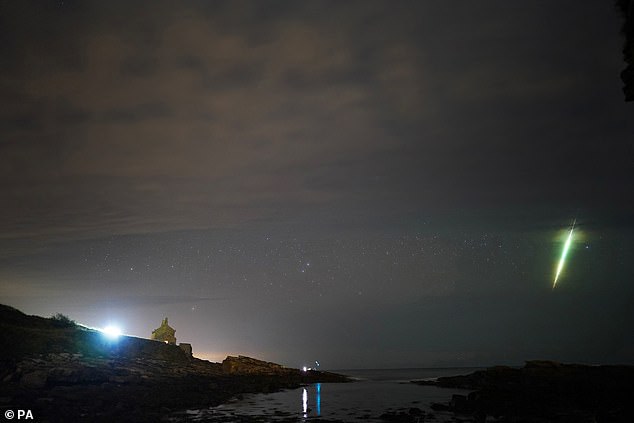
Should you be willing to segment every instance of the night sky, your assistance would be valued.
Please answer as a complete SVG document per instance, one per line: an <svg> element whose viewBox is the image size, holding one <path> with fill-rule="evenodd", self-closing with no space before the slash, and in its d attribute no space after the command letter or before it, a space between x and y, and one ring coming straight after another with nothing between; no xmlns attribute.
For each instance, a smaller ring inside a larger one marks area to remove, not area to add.
<svg viewBox="0 0 634 423"><path fill-rule="evenodd" d="M619 72L623 69L621 18L612 1L395 1L184 2L70 1L0 2L0 301L30 314L49 316L58 312L90 327L118 323L127 334L148 337L167 315L179 342L191 342L196 356L218 361L228 354L249 355L295 367L319 360L324 368L443 366L519 364L530 358L592 363L634 363L634 104L624 102ZM551 284L567 230L576 217L574 240L563 274L554 290Z"/></svg>

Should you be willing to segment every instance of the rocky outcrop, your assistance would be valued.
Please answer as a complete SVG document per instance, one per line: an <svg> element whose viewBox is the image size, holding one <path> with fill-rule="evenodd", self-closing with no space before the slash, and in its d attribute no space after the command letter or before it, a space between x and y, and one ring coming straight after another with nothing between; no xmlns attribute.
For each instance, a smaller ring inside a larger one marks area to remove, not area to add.
<svg viewBox="0 0 634 423"><path fill-rule="evenodd" d="M204 408L217 405L235 396L245 393L268 392L298 387L302 384L316 382L347 382L345 377L329 373L315 372L305 372L245 357L239 360L243 373L228 373L223 370L223 365L193 358L181 361L175 361L148 357L104 356L100 357L86 356L80 353L52 353L25 357L15 362L0 362L0 405L8 409L19 408L23 404L31 404L36 416L46 417L42 421L116 421L155 422L175 411L190 408ZM266 363L266 365L253 365L253 363ZM244 367L246 361L252 367Z"/></svg>
<svg viewBox="0 0 634 423"><path fill-rule="evenodd" d="M485 421L487 415L512 421L536 422L551 421L604 422L634 421L634 412L629 405L634 394L634 366L592 366L572 364L565 364L549 361L529 361L522 369L500 366L462 376L440 378L434 382L427 381L414 383L444 387L475 390L467 395L454 395L448 404L433 404L432 408L438 410L448 410L473 416L476 421Z"/></svg>
<svg viewBox="0 0 634 423"><path fill-rule="evenodd" d="M285 367L275 363L260 360L244 356L228 356L222 363L222 370L225 374L245 377L254 376L269 378L280 378L302 384L318 382L330 382L335 383L350 382L351 380L344 376L334 373L322 371L310 370L305 371L297 369Z"/></svg>
<svg viewBox="0 0 634 423"><path fill-rule="evenodd" d="M193 355L192 345L188 343L180 343L178 345L181 350L183 350L188 357L192 357Z"/></svg>
<svg viewBox="0 0 634 423"><path fill-rule="evenodd" d="M169 410L183 407L214 405L227 399L245 387L232 383L228 389L218 389L225 381L220 364L196 359L180 360L163 359L151 356L145 357L120 355L86 356L81 353L51 353L31 355L21 359L0 362L0 405L8 409L19 408L27 404L41 421L156 421Z"/></svg>
<svg viewBox="0 0 634 423"><path fill-rule="evenodd" d="M296 370L286 368L278 364L264 361L244 356L228 356L222 363L222 371L229 374L244 374L279 375L287 374Z"/></svg>

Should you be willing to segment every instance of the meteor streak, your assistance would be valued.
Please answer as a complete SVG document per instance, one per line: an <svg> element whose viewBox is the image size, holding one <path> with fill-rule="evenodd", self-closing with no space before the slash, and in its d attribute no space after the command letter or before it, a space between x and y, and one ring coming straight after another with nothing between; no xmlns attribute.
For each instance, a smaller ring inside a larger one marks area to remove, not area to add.
<svg viewBox="0 0 634 423"><path fill-rule="evenodd" d="M564 246L560 260L558 264L555 277L553 283L553 290L557 283L559 277L563 269L565 262L565 260L571 244L574 228L576 223L576 219L575 219L569 233Z"/></svg>

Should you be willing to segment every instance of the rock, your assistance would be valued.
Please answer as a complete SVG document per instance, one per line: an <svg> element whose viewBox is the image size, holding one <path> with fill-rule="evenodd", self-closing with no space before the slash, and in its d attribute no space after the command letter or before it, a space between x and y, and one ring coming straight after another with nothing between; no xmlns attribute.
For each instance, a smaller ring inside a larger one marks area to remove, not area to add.
<svg viewBox="0 0 634 423"><path fill-rule="evenodd" d="M408 414L412 416L420 416L425 413L418 407L413 407L409 409Z"/></svg>
<svg viewBox="0 0 634 423"><path fill-rule="evenodd" d="M455 412L467 414L473 412L474 408L474 403L468 400L467 396L458 394L453 394L450 403L450 408Z"/></svg>
<svg viewBox="0 0 634 423"><path fill-rule="evenodd" d="M185 352L188 357L192 357L193 356L192 345L188 343L181 343L177 346Z"/></svg>
<svg viewBox="0 0 634 423"><path fill-rule="evenodd" d="M434 402L430 404L430 408L435 411L450 411L450 409L449 405L440 403L438 403Z"/></svg>
<svg viewBox="0 0 634 423"><path fill-rule="evenodd" d="M437 386L476 389L467 396L454 394L448 404L431 404L433 410L447 410L462 414L469 414L478 422L486 421L486 416L499 416L505 421L573 421L577 422L594 421L634 421L632 413L615 412L622 420L609 418L603 420L598 417L607 410L626 410L634 393L634 366L590 366L560 363L551 361L530 361L522 368L494 367L467 375L438 379Z"/></svg>
<svg viewBox="0 0 634 423"><path fill-rule="evenodd" d="M121 376L110 376L108 381L112 383L123 384L131 382L129 377Z"/></svg>
<svg viewBox="0 0 634 423"><path fill-rule="evenodd" d="M35 371L28 373L24 374L20 380L20 385L26 388L31 389L38 389L42 388L46 385L48 376L47 372L42 370L37 370L39 371Z"/></svg>
<svg viewBox="0 0 634 423"><path fill-rule="evenodd" d="M54 384L63 383L61 384L77 383L79 380L79 371L75 369L71 368L63 367L57 367L52 369L48 373L48 377L50 382Z"/></svg>
<svg viewBox="0 0 634 423"><path fill-rule="evenodd" d="M486 423L487 418L487 414L483 411L477 411L473 414L474 422L475 423Z"/></svg>
<svg viewBox="0 0 634 423"><path fill-rule="evenodd" d="M406 423L413 422L415 417L403 411L398 412L390 411L379 416L380 419L385 421L401 423Z"/></svg>
<svg viewBox="0 0 634 423"><path fill-rule="evenodd" d="M222 363L222 368L223 372L231 374L249 374L272 375L278 375L286 373L290 370L278 364L264 361L244 356L240 356L236 357L232 356L228 356Z"/></svg>

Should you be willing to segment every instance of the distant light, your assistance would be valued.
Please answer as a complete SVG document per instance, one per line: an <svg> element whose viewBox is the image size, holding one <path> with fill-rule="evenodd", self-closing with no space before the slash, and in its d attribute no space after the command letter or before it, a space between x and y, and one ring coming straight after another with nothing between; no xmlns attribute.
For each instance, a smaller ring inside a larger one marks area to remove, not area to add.
<svg viewBox="0 0 634 423"><path fill-rule="evenodd" d="M308 368L305 366L301 369L305 372L307 372Z"/></svg>
<svg viewBox="0 0 634 423"><path fill-rule="evenodd" d="M102 331L106 337L114 340L115 339L122 335L121 329L116 326L110 325L102 329Z"/></svg>

